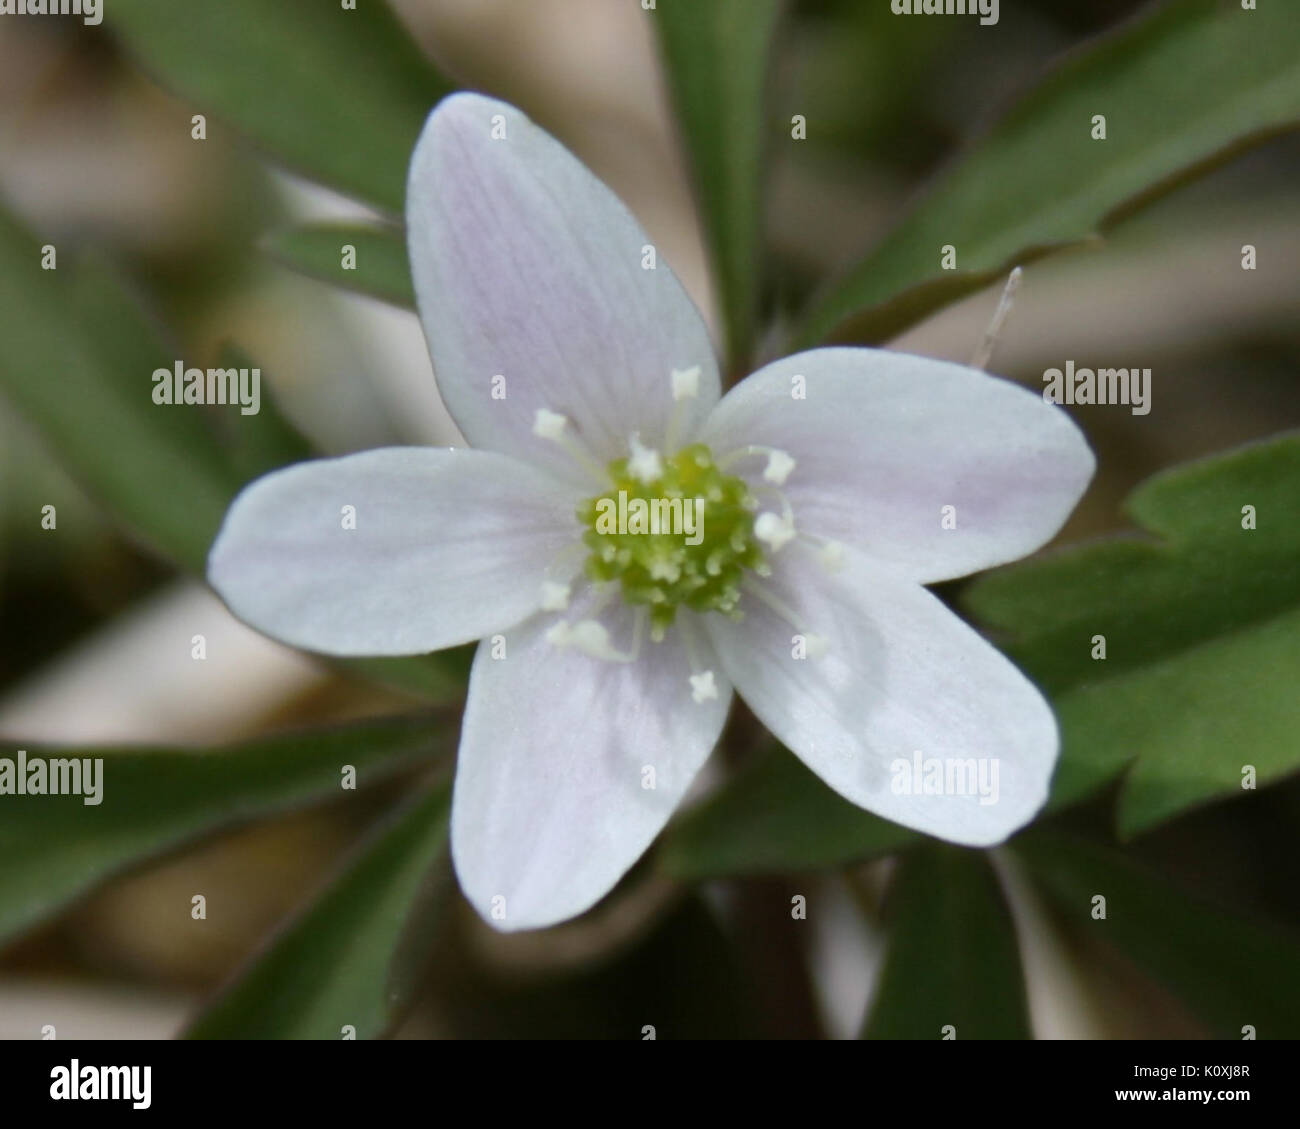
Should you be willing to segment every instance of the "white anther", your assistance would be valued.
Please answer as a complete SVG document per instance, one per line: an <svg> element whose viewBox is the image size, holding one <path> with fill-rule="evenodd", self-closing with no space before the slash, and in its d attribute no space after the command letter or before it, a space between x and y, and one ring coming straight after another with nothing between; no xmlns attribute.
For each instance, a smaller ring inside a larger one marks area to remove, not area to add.
<svg viewBox="0 0 1300 1129"><path fill-rule="evenodd" d="M692 689L692 699L697 704L702 704L708 700L716 700L719 696L713 671L706 670L700 673L691 675L689 679Z"/></svg>
<svg viewBox="0 0 1300 1129"><path fill-rule="evenodd" d="M701 370L699 366L693 366L687 369L681 370L673 369L671 375L673 400L678 401L697 398L699 390Z"/></svg>
<svg viewBox="0 0 1300 1129"><path fill-rule="evenodd" d="M542 408L536 411L534 424L532 430L535 435L548 440L557 441L563 436L568 420L564 415Z"/></svg>
<svg viewBox="0 0 1300 1129"><path fill-rule="evenodd" d="M796 533L793 522L784 517L771 512L765 512L756 519L754 525L754 535L769 546L772 552L776 552L795 537Z"/></svg>
<svg viewBox="0 0 1300 1129"><path fill-rule="evenodd" d="M630 438L630 456L628 462L628 472L641 483L647 485L663 477L663 463L657 450L643 446L638 435L634 434Z"/></svg>
<svg viewBox="0 0 1300 1129"><path fill-rule="evenodd" d="M610 643L610 632L604 630L604 624L598 623L593 619L581 619L569 634L569 644L593 658L601 658L608 662L631 662L633 657L622 652Z"/></svg>
<svg viewBox="0 0 1300 1129"><path fill-rule="evenodd" d="M765 480L779 486L784 484L796 466L796 460L784 451L775 449L769 452L767 465L763 476Z"/></svg>
<svg viewBox="0 0 1300 1129"><path fill-rule="evenodd" d="M565 610L568 606L571 590L570 585L547 581L543 581L541 587L541 611L558 611Z"/></svg>
<svg viewBox="0 0 1300 1129"><path fill-rule="evenodd" d="M843 544L837 541L828 541L819 549L818 556L823 567L830 572L838 572L844 567L845 557L845 548Z"/></svg>
<svg viewBox="0 0 1300 1129"><path fill-rule="evenodd" d="M591 657L606 661L619 662L631 662L635 656L619 651L611 645L607 629L596 621L588 619L571 625L562 621L551 627L545 635L547 641L558 647L572 647Z"/></svg>
<svg viewBox="0 0 1300 1129"><path fill-rule="evenodd" d="M809 632L804 632L804 648L807 656L816 659L823 657L829 649L830 643L826 637Z"/></svg>

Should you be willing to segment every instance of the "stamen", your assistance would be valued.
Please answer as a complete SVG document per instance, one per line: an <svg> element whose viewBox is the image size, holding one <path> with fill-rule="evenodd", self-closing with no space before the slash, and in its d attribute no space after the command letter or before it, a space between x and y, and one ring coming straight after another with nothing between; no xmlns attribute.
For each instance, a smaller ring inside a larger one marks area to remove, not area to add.
<svg viewBox="0 0 1300 1129"><path fill-rule="evenodd" d="M795 528L788 516L781 516L769 511L759 515L754 524L754 536L765 542L773 553L777 552L797 535Z"/></svg>
<svg viewBox="0 0 1300 1129"><path fill-rule="evenodd" d="M617 594L617 586L605 583L607 584L597 584L595 597L587 613L589 618L593 618L603 613L609 606Z"/></svg>
<svg viewBox="0 0 1300 1129"><path fill-rule="evenodd" d="M731 451L719 460L718 467L725 470L745 458L765 456L768 461L763 473L764 479L778 486L783 485L797 465L797 461L785 451L776 448L760 445L751 445Z"/></svg>
<svg viewBox="0 0 1300 1129"><path fill-rule="evenodd" d="M819 535L800 531L797 536L798 542L814 551L820 564L827 572L834 573L841 571L844 567L846 555L846 547L839 541L824 538Z"/></svg>
<svg viewBox="0 0 1300 1129"><path fill-rule="evenodd" d="M681 640L692 672L699 672L701 665L698 658L698 653L691 624L687 618L683 617L677 623Z"/></svg>
<svg viewBox="0 0 1300 1129"><path fill-rule="evenodd" d="M764 586L751 578L746 577L743 582L744 589L765 604L777 615L786 622L798 632L806 635L796 613L778 597Z"/></svg>
<svg viewBox="0 0 1300 1129"><path fill-rule="evenodd" d="M564 434L568 422L567 417L544 408L536 410L533 428L534 435L552 441L560 441Z"/></svg>
<svg viewBox="0 0 1300 1129"><path fill-rule="evenodd" d="M665 434L665 449L671 453L677 449L679 430L685 401L696 399L699 394L701 368L697 365L683 370L673 369L670 375L673 402L673 406Z"/></svg>
<svg viewBox="0 0 1300 1129"><path fill-rule="evenodd" d="M571 585L544 580L541 585L541 600L540 609L544 611L561 611L567 609L571 592Z"/></svg>
<svg viewBox="0 0 1300 1129"><path fill-rule="evenodd" d="M823 657L829 649L830 644L828 637L809 632L804 634L805 650L808 656L817 659Z"/></svg>
<svg viewBox="0 0 1300 1129"><path fill-rule="evenodd" d="M671 370L672 393L674 401L698 398L701 372L700 366L693 366L684 370Z"/></svg>
<svg viewBox="0 0 1300 1129"><path fill-rule="evenodd" d="M587 548L580 539L558 550L545 569L540 587L539 611L562 611L568 608L572 593L572 585L575 578L581 571L583 557L587 552Z"/></svg>
<svg viewBox="0 0 1300 1129"><path fill-rule="evenodd" d="M620 652L611 643L608 631L603 624L591 619L583 619L574 624L562 620L553 625L545 635L547 641L560 648L572 647L589 656L604 661L623 663L634 663L638 657L640 630L635 631L633 652ZM638 626L642 617L637 616Z"/></svg>
<svg viewBox="0 0 1300 1129"><path fill-rule="evenodd" d="M558 551L544 570L544 579L561 583L568 583L581 568L582 558L587 554L587 548L580 539L566 545Z"/></svg>
<svg viewBox="0 0 1300 1129"><path fill-rule="evenodd" d="M692 688L692 699L698 705L710 700L715 700L720 696L712 669L701 669L693 628L688 619L684 618L678 622L680 636L692 672L689 677L689 682Z"/></svg>
<svg viewBox="0 0 1300 1129"><path fill-rule="evenodd" d="M784 451L774 449L769 453L767 466L764 471L764 479L779 486L784 485L790 474L796 466L796 460Z"/></svg>
<svg viewBox="0 0 1300 1129"><path fill-rule="evenodd" d="M635 612L634 617L632 652L633 660L639 658L644 637L646 624L650 617L650 611L644 607L638 607Z"/></svg>
<svg viewBox="0 0 1300 1129"><path fill-rule="evenodd" d="M627 661L630 657L616 650L610 642L608 630L599 622L590 619L580 621L574 625L568 636L569 645L573 646L589 656L609 661Z"/></svg>
<svg viewBox="0 0 1300 1129"><path fill-rule="evenodd" d="M746 577L743 583L746 591L757 598L780 618L793 628L795 632L803 637L806 652L810 657L819 658L827 653L830 643L828 637L805 630L798 615L776 595L751 577Z"/></svg>
<svg viewBox="0 0 1300 1129"><path fill-rule="evenodd" d="M756 520L754 528L755 536L768 542L773 553L779 551L786 543L797 535L792 505L784 492L777 487L755 487L756 492L773 496L780 502L782 512L779 518L772 514L763 514ZM765 523L768 534L759 532L758 524L765 518L771 519Z"/></svg>
<svg viewBox="0 0 1300 1129"><path fill-rule="evenodd" d="M830 572L837 572L843 569L845 561L845 546L841 543L833 540L825 542L818 553L819 560L825 569Z"/></svg>
<svg viewBox="0 0 1300 1129"><path fill-rule="evenodd" d="M715 681L713 670L706 670L698 674L689 675L689 681L692 688L692 699L697 704L703 704L706 700L718 700L719 694Z"/></svg>
<svg viewBox="0 0 1300 1129"><path fill-rule="evenodd" d="M570 434L568 417L544 408L538 408L535 414L533 433L540 438L557 443L585 470L598 481L604 481L605 472L599 461L590 453L582 443Z"/></svg>
<svg viewBox="0 0 1300 1129"><path fill-rule="evenodd" d="M644 485L649 485L662 477L664 472L662 460L656 450L646 447L640 442L639 435L635 433L629 438L630 454L627 465L628 473Z"/></svg>

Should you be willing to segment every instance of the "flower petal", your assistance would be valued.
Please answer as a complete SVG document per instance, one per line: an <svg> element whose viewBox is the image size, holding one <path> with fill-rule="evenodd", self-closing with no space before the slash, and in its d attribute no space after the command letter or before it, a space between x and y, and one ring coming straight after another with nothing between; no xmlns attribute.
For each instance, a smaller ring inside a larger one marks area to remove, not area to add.
<svg viewBox="0 0 1300 1129"><path fill-rule="evenodd" d="M1093 473L1095 460L1080 430L1061 409L1019 385L960 365L875 349L827 348L790 356L763 368L728 393L703 428L702 438L718 453L752 444L774 447L794 457L795 465L784 486L799 529L853 546L871 558L924 584L954 578L1025 556L1053 537L1078 501ZM943 520L950 505L956 528Z"/></svg>
<svg viewBox="0 0 1300 1129"><path fill-rule="evenodd" d="M338 655L399 655L427 652L474 640L517 624L538 609L547 568L580 537L571 493L523 463L490 452L406 447L375 450L342 458L303 463L268 474L245 488L233 503L208 558L208 579L237 617L267 634L303 649Z"/></svg>
<svg viewBox="0 0 1300 1129"><path fill-rule="evenodd" d="M828 575L808 549L793 547L774 559L780 564L764 587L789 610L798 628L750 594L743 599L744 620L738 623L716 615L706 621L723 667L745 701L771 731L837 791L856 804L893 821L949 841L981 846L997 843L1028 822L1045 801L1058 749L1057 727L1048 703L1020 671L925 589L848 553L839 572ZM945 794L916 794L911 767L918 751L927 770L931 762L961 770ZM807 658L795 658L794 635L809 638ZM954 794L959 778L965 794Z"/></svg>
<svg viewBox="0 0 1300 1129"><path fill-rule="evenodd" d="M715 670L716 697L698 704L692 700L691 668L676 630L661 644L645 643L636 663L607 662L547 642L544 636L557 620L542 615L505 637L505 657L494 659L491 642L480 644L473 667L459 753L452 812L452 852L462 889L486 921L505 931L546 927L584 912L608 892L645 851L676 808L719 736L732 695L720 669ZM628 613L620 608L611 618L624 621L614 640L626 642ZM702 632L697 632L699 650L712 657Z"/></svg>
<svg viewBox="0 0 1300 1129"><path fill-rule="evenodd" d="M531 431L539 408L567 416L587 446L602 463L627 454L629 434L637 430L646 445L661 446L674 405L672 371L700 367L698 396L681 404L683 432L696 426L719 398L719 379L708 332L697 310L665 262L642 269L651 242L622 203L565 148L511 105L475 94L460 93L443 100L430 116L413 156L406 199L409 249L419 305L442 397L468 442L572 473L573 463L557 445L538 438Z"/></svg>

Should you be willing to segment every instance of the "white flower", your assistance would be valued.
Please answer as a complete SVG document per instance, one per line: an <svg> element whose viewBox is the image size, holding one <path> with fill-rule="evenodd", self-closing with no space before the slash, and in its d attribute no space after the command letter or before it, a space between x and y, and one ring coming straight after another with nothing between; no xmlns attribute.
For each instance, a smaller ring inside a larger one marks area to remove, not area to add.
<svg viewBox="0 0 1300 1129"><path fill-rule="evenodd" d="M735 688L773 733L844 797L891 820L959 844L992 845L1029 821L1045 800L1059 742L1051 708L1019 671L922 586L1025 556L1055 534L1092 476L1093 455L1063 412L1018 386L954 364L870 349L820 349L769 363L721 398L718 370L703 320L663 261L646 270L648 238L617 199L572 155L511 105L458 93L434 109L413 156L408 189L408 249L441 395L473 449L392 448L293 466L255 481L235 500L210 556L209 578L237 616L270 635L308 650L347 656L421 653L481 639L470 681L454 791L451 846L462 889L498 929L540 928L583 912L611 889L662 829L718 739ZM703 535L693 547L682 536L597 533L592 512L621 488L633 497L705 497ZM924 758L997 758L997 799L891 788L892 764Z"/></svg>

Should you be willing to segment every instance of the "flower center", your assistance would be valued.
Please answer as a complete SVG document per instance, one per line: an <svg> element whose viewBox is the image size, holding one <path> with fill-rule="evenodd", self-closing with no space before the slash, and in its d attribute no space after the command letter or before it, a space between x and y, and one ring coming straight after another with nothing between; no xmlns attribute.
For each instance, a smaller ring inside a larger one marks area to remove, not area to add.
<svg viewBox="0 0 1300 1129"><path fill-rule="evenodd" d="M665 457L633 441L631 455L608 464L609 489L579 505L578 518L585 528L582 540L591 551L585 566L588 577L599 583L619 582L625 603L649 607L652 639L661 639L682 605L697 612L718 611L736 618L743 575L748 569L764 575L768 572L754 517L758 503L744 480L721 470L707 446L695 443Z"/></svg>
<svg viewBox="0 0 1300 1129"><path fill-rule="evenodd" d="M797 531L792 506L782 489L797 461L784 451L761 445L741 446L716 460L707 445L691 444L666 457L642 444L637 433L629 436L629 455L603 466L571 430L567 416L542 407L535 411L534 435L561 446L585 473L609 485L576 509L585 532L570 547L576 552L590 550L584 570L595 588L594 598L583 602L584 619L556 618L544 635L556 648L575 648L594 658L623 664L637 661L647 620L652 640L660 642L675 622L689 664L692 701L701 704L720 699L719 687L686 617L676 619L682 605L697 613L716 611L740 620L742 591L755 597L805 637L810 649L824 650L822 638L804 630L796 613L756 578L772 575L764 553L777 553L796 539L815 544L825 568L839 568L842 546ZM542 612L564 612L569 606L574 559L564 554L567 564L553 563L541 585L539 607ZM674 450L682 402L698 396L700 371L698 367L671 372L674 412L665 433L665 446ZM630 647L620 650L600 616L620 591L625 603L636 608ZM766 460L761 483L750 487L746 479L726 472L736 463L761 457ZM770 496L777 507L760 513L757 495Z"/></svg>

